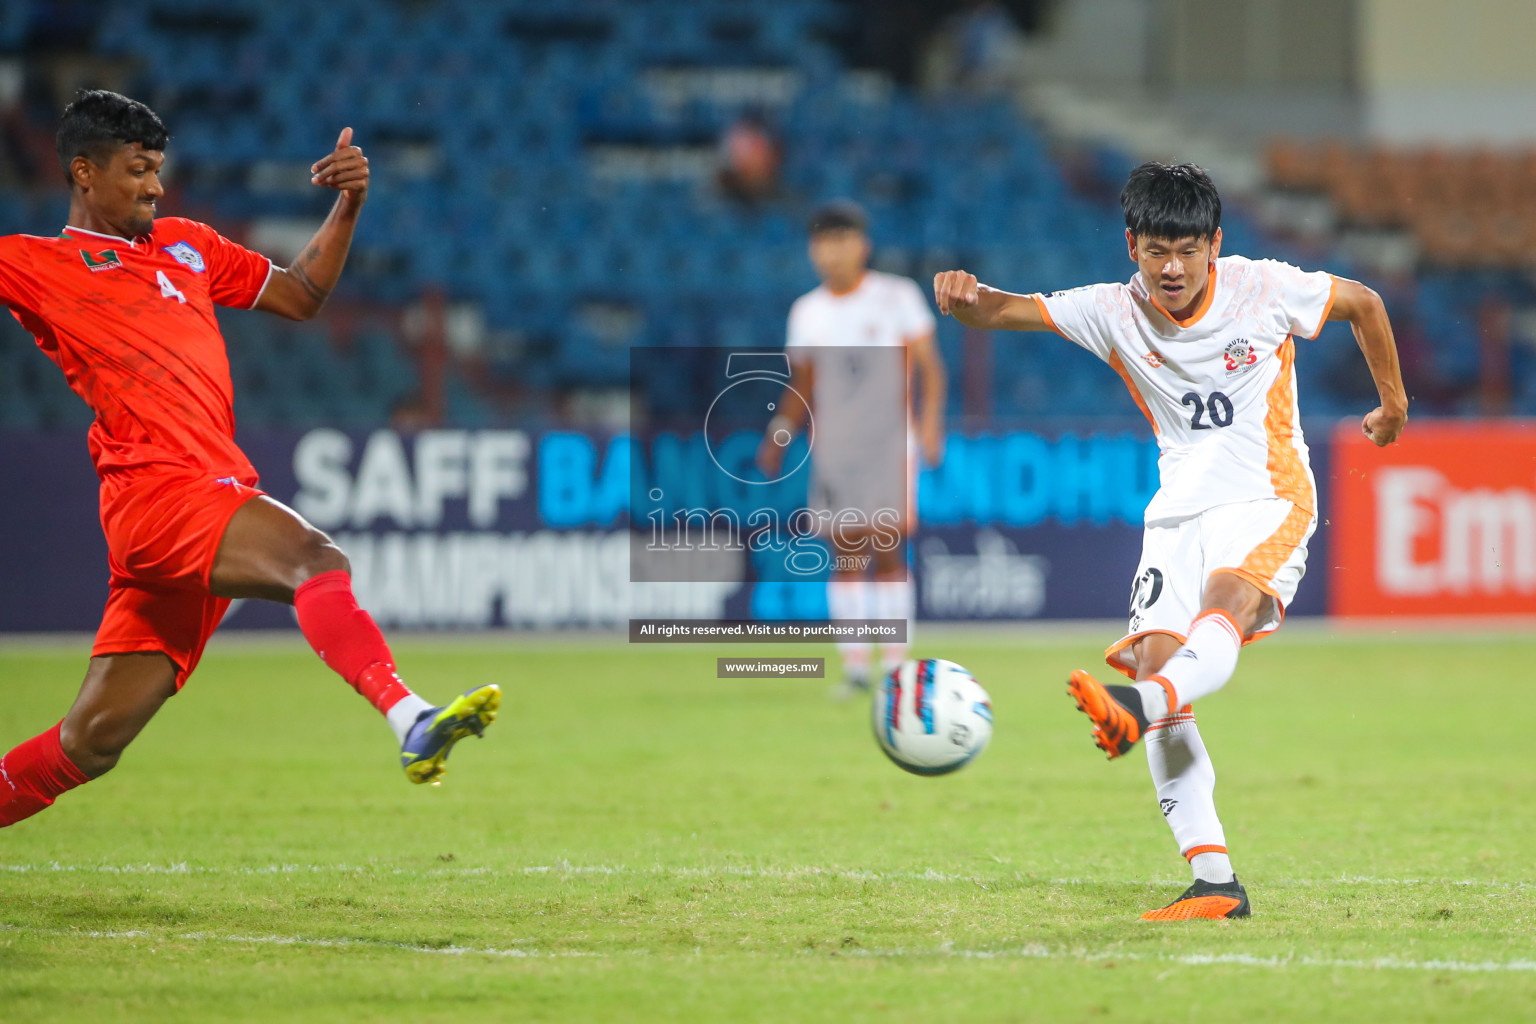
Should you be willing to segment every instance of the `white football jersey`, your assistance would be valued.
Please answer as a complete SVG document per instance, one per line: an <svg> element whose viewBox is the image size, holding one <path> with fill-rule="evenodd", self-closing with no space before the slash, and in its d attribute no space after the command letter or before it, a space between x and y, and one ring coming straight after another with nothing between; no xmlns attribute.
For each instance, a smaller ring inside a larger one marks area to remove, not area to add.
<svg viewBox="0 0 1536 1024"><path fill-rule="evenodd" d="M818 437L851 455L891 428L892 415L903 423L907 414L906 344L933 333L936 322L923 291L909 278L868 270L855 288L845 293L835 294L823 284L795 301L789 314L786 347L790 360L811 363L815 368L814 393L811 397ZM891 348L891 353L837 353L837 349Z"/></svg>
<svg viewBox="0 0 1536 1024"><path fill-rule="evenodd" d="M1104 284L1033 296L1049 326L1110 364L1122 378L1156 434L1160 449L1160 488L1145 511L1148 525L1179 521L1219 505L1278 497L1316 514L1316 490L1298 414L1293 335L1314 338L1322 328L1334 298L1335 278L1324 272L1306 272L1280 261L1227 256L1216 260L1202 304L1190 321L1175 323L1137 275L1125 284Z"/></svg>
<svg viewBox="0 0 1536 1024"><path fill-rule="evenodd" d="M791 350L804 346L896 346L932 333L935 328L935 318L930 310L924 293L914 281L900 276L868 270L856 287L846 293L836 294L823 284L797 299L790 309L786 344Z"/></svg>

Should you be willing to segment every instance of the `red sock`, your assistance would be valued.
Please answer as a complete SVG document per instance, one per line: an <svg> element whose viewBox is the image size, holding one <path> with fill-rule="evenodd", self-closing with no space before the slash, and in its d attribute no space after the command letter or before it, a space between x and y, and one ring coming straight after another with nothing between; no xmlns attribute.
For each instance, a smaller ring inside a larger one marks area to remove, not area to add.
<svg viewBox="0 0 1536 1024"><path fill-rule="evenodd" d="M88 781L88 777L68 758L61 745L59 724L51 729L20 744L0 759L0 827L12 825L50 806L59 795Z"/></svg>
<svg viewBox="0 0 1536 1024"><path fill-rule="evenodd" d="M353 594L349 574L341 569L315 575L296 589L294 602L300 629L320 658L384 714L410 692L397 675L391 652L372 617L359 606Z"/></svg>

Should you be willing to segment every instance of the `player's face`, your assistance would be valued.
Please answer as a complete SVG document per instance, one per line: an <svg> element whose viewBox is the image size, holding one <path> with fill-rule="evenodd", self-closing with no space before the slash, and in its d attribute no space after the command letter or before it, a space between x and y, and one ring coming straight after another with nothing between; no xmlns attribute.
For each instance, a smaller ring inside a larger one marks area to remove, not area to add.
<svg viewBox="0 0 1536 1024"><path fill-rule="evenodd" d="M1177 313L1189 308L1202 296L1208 280L1212 263L1220 253L1221 233L1219 227L1211 239L1202 239L1191 237L1175 240L1153 238L1149 236L1135 236L1128 230L1126 234L1130 258L1137 263L1147 287L1169 313Z"/></svg>
<svg viewBox="0 0 1536 1024"><path fill-rule="evenodd" d="M841 290L855 286L867 267L871 247L868 237L861 231L849 228L819 231L811 237L809 244L809 257L820 279L834 290Z"/></svg>
<svg viewBox="0 0 1536 1024"><path fill-rule="evenodd" d="M132 238L149 233L152 229L158 200L164 193L159 174L164 162L164 153L157 150L147 150L138 142L119 147L105 166L88 161L84 180L77 174L76 181L82 185L81 198L98 220L116 228L123 237Z"/></svg>

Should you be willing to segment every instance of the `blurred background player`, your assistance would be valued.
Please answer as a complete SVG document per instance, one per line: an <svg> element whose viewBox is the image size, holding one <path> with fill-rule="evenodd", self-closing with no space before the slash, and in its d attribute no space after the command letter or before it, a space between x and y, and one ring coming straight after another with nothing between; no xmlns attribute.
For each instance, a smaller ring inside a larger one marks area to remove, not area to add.
<svg viewBox="0 0 1536 1024"><path fill-rule="evenodd" d="M0 297L96 415L88 445L101 482L101 522L108 541L111 587L87 673L76 702L59 724L0 757L0 827L15 823L49 806L60 794L106 772L160 707L184 685L233 598L259 598L293 604L301 630L322 659L386 716L401 745L403 766L413 782L435 782L456 739L481 732L496 714L500 689L481 686L441 709L430 705L402 684L383 636L352 594L349 561L327 536L257 488L258 474L234 442L233 394L224 341L213 313L215 305L259 309L298 321L316 315L339 278L369 184L368 162L344 128L333 150L310 167L312 184L339 192L328 219L286 270L202 224L181 218L156 218L168 132L151 108L112 91L84 91L64 111L56 134L59 165L72 192L68 223L55 238L13 235L0 239Z"/></svg>
<svg viewBox="0 0 1536 1024"><path fill-rule="evenodd" d="M906 543L915 519L916 454L930 466L942 459L946 376L934 342L935 321L920 287L910 279L869 269L871 248L865 212L855 203L840 200L815 210L809 222L809 257L822 284L796 301L790 310L786 343L792 370L790 387L808 399L815 426L810 506L834 519L841 511L857 511L868 528L833 527L825 533L836 555L828 587L828 606L831 619L901 619L907 621L907 642L879 645L882 672L902 663L911 640L916 597L908 568ZM759 463L770 477L776 475L786 448L774 436L787 437L800 428L801 404L786 400L759 448ZM846 642L837 644L845 677L835 692L845 697L870 688L871 645ZM895 508L900 543L879 543L881 532L871 520L875 510ZM899 472L880 453L898 444ZM890 358L869 349L889 349Z"/></svg>
<svg viewBox="0 0 1536 1024"><path fill-rule="evenodd" d="M1221 255L1221 200L1209 176L1197 166L1145 163L1134 170L1121 194L1129 256L1140 268L1130 281L1020 296L988 287L963 270L939 273L933 282L939 309L972 326L1023 331L1053 330L1107 362L1120 375L1159 439L1160 488L1146 509L1142 559L1135 578L1128 633L1105 651L1108 664L1136 680L1133 686L1103 686L1085 672L1073 672L1068 690L1094 724L1094 742L1114 760L1144 737L1159 805L1194 873L1194 884L1171 905L1142 916L1159 920L1248 916L1248 897L1232 868L1213 797L1215 774L1189 705L1223 687L1236 668L1240 648L1278 629L1306 569L1306 546L1317 521L1316 491L1297 407L1294 335L1313 339L1329 319L1349 321L1375 382L1381 404L1365 416L1361 430L1378 447L1394 442L1407 422L1407 400L1390 323L1379 295L1357 282L1275 261Z"/></svg>

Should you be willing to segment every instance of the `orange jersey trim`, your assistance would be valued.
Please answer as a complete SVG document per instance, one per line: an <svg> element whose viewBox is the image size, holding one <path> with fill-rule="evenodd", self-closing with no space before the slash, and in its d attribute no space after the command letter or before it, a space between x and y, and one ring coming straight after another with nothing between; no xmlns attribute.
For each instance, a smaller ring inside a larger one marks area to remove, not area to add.
<svg viewBox="0 0 1536 1024"><path fill-rule="evenodd" d="M1295 349L1293 338L1288 337L1277 351L1282 365L1267 395L1267 409L1265 427L1268 454L1267 465L1276 496L1291 501L1309 514L1315 512L1315 497L1305 464L1295 446L1295 418L1296 406L1293 376Z"/></svg>
<svg viewBox="0 0 1536 1024"><path fill-rule="evenodd" d="M1160 303L1149 287L1148 296L1150 303L1175 326L1182 329L1194 326L1204 317L1211 307L1216 290L1217 276L1217 268L1213 260L1211 264L1204 296L1194 314L1188 320L1179 320Z"/></svg>
<svg viewBox="0 0 1536 1024"><path fill-rule="evenodd" d="M1129 391L1139 409L1147 420L1155 435L1159 434L1159 429L1151 411L1117 351L1112 351L1108 361L1110 366L1119 375Z"/></svg>
<svg viewBox="0 0 1536 1024"><path fill-rule="evenodd" d="M1056 324L1045 303L1042 295L1037 293L1030 296L1035 302L1042 318L1048 328L1064 338L1071 340Z"/></svg>
<svg viewBox="0 0 1536 1024"><path fill-rule="evenodd" d="M838 290L833 288L829 285L823 285L832 296L841 298L852 294L860 289L867 278L868 270L861 272L856 282L850 287L844 290Z"/></svg>

